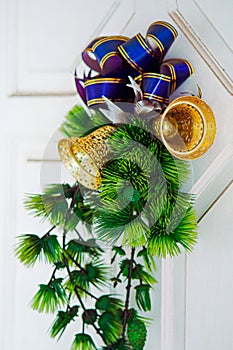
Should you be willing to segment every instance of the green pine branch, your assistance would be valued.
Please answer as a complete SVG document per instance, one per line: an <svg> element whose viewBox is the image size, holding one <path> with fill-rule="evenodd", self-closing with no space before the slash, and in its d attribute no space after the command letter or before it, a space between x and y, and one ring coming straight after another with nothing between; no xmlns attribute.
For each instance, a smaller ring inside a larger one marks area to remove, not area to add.
<svg viewBox="0 0 233 350"><path fill-rule="evenodd" d="M72 187L68 184L53 184L47 187L42 194L30 194L25 201L26 209L34 216L46 221L52 227L44 234L25 234L19 235L15 252L20 262L29 267L40 261L51 265L52 272L48 283L40 285L31 302L33 309L47 313L57 313L50 330L51 337L59 339L72 322L78 322L82 327L75 336L70 350L91 350L98 349L88 332L90 325L100 337L103 350L142 350L145 345L147 333L146 328L149 320L139 315L137 310L131 308L131 300L135 300L138 309L143 312L150 311L152 305L150 292L157 282L154 276L156 256L162 257L178 255L183 250L190 252L197 241L197 221L193 206L194 198L180 190L189 177L189 166L187 162L174 159L158 139L152 135L146 122L131 116L129 125L117 125L116 131L112 133L106 141L111 152L111 161L107 162L101 170L102 182L98 191L91 191L76 182ZM101 126L112 123L99 112L90 112L76 105L68 114L61 128L66 137L82 137ZM113 244L111 260L108 265L104 263L105 251L96 243L101 240L106 244ZM110 280L113 284L115 294L107 294L103 291ZM119 286L126 286L125 296L116 296ZM85 227L88 236L81 234L81 226ZM117 272L110 277L109 266ZM86 307L91 300L93 308ZM103 295L95 294L98 288Z"/></svg>

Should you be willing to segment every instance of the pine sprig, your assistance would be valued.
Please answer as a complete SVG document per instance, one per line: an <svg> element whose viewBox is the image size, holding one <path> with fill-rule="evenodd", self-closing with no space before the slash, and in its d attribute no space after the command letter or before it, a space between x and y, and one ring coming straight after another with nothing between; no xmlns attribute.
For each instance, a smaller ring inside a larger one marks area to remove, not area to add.
<svg viewBox="0 0 233 350"><path fill-rule="evenodd" d="M19 241L15 250L15 255L19 258L20 262L27 266L33 266L40 256L42 248L42 245L41 240L37 235L33 234L25 234L27 235L22 235L18 237Z"/></svg>
<svg viewBox="0 0 233 350"><path fill-rule="evenodd" d="M61 132L68 137L82 137L88 134L98 127L112 123L101 113L99 112L93 112L93 111L88 113L84 108L76 105L77 106L74 106L72 110L70 110L66 117L66 120L62 125L60 129Z"/></svg>
<svg viewBox="0 0 233 350"><path fill-rule="evenodd" d="M75 335L75 338L71 347L71 350L97 350L97 349L90 335L84 333L80 333Z"/></svg>
<svg viewBox="0 0 233 350"><path fill-rule="evenodd" d="M19 242L16 247L15 251L16 255L23 264L27 266L33 266L37 260L43 260L48 263L56 263L62 260L62 250L56 235L46 234L41 238L34 234L26 234L18 237L19 238Z"/></svg>
<svg viewBox="0 0 233 350"><path fill-rule="evenodd" d="M69 279L66 281L65 285L71 293L75 293L75 288L76 286L80 287L80 293L81 295L85 294L85 290L89 291L91 286L91 285L97 288L99 288L103 286L106 286L107 278L107 269L103 262L97 260L86 264L78 269L71 271L71 275Z"/></svg>
<svg viewBox="0 0 233 350"><path fill-rule="evenodd" d="M48 219L52 225L56 225L63 226L66 221L66 217L68 209L68 203L64 191L63 185L59 184L53 184L45 188L43 195L35 194L29 195L25 201L25 205L26 209L36 217L41 217L42 220Z"/></svg>
<svg viewBox="0 0 233 350"><path fill-rule="evenodd" d="M98 321L98 324L103 333L104 336L108 345L109 344L116 342L120 337L122 332L122 325L121 321L117 316L116 314L111 312L112 311L105 311L100 317Z"/></svg>
<svg viewBox="0 0 233 350"><path fill-rule="evenodd" d="M192 207L189 207L185 213L181 220L173 230L169 229L169 225L167 223L167 214L165 209L163 213L157 221L155 225L152 226L149 232L149 240L148 247L151 252L155 255L165 257L169 254L170 256L174 256L180 254L182 247L189 252L192 250L197 240L197 231L196 216L195 212Z"/></svg>
<svg viewBox="0 0 233 350"><path fill-rule="evenodd" d="M77 263L82 264L88 256L91 256L93 260L94 260L98 259L103 252L103 251L97 244L95 240L96 239L90 239L86 241L81 241L77 239L72 239L67 243L66 250L67 252Z"/></svg>
<svg viewBox="0 0 233 350"><path fill-rule="evenodd" d="M151 286L147 284L141 284L135 287L136 293L136 298L135 296L136 302L140 310L146 311L150 311L151 309L151 305L150 292Z"/></svg>
<svg viewBox="0 0 233 350"><path fill-rule="evenodd" d="M51 328L51 330L50 334L52 338L58 337L59 340L70 322L73 321L78 314L79 306L75 305L71 307L68 307L66 311L58 311L57 317L56 318Z"/></svg>
<svg viewBox="0 0 233 350"><path fill-rule="evenodd" d="M65 291L62 285L62 278L58 278L60 279L55 279L50 282L48 283L50 284L41 284L40 283L38 292L36 293L31 302L32 307L33 309L39 311L37 312L53 313L56 311L68 301L67 296Z"/></svg>
<svg viewBox="0 0 233 350"><path fill-rule="evenodd" d="M154 256L178 255L182 250L192 251L197 239L197 226L192 196L181 192L181 187L189 177L189 164L173 158L161 142L150 132L148 123L131 115L128 125L118 124L106 141L111 152L110 159L101 170L102 182L98 191L89 191L76 182L72 187L68 184L53 184L47 187L42 194L29 195L25 203L26 208L35 216L47 221L53 226L43 237L33 234L20 235L16 250L16 254L20 261L27 266L32 266L38 261L44 261L53 267L53 272L48 284L41 284L31 303L33 309L47 313L58 313L49 331L52 338L60 338L70 323L79 317L83 327L82 331L75 335L71 350L96 350L97 348L92 338L86 331L90 325L102 339L102 350L141 350L145 347L148 319L138 315L136 310L131 308L131 293L133 292L138 309L146 312L151 310L152 303L150 293L153 286L157 282L154 276L155 265ZM99 127L112 123L99 112L89 112L81 107L75 106L68 114L60 130L68 137L83 137ZM103 261L106 252L97 245L97 239L101 239L104 243L113 244L111 264L119 263L119 272L110 277L108 268ZM126 287L125 299L111 294L95 295L96 289L103 291L111 277L114 289L120 284ZM88 240L81 232L78 225L85 227L89 234ZM70 301L76 298L78 305L70 306ZM84 298L91 302L91 308L85 306ZM57 235L50 234L55 227ZM131 255L127 259L128 247Z"/></svg>

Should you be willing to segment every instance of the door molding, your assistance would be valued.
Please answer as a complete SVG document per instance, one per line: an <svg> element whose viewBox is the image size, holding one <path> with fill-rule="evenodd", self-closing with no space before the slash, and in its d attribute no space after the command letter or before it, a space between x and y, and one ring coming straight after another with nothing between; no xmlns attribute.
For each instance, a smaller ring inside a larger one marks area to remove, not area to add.
<svg viewBox="0 0 233 350"><path fill-rule="evenodd" d="M216 58L209 46L200 35L199 36L196 29L195 31L195 24L190 21L187 17L182 8L182 0L168 0L168 13L186 37L209 67L223 85L228 92L232 95L233 93L233 77L230 76L230 72L227 71L223 64L218 61L220 60ZM200 18L205 21L205 28L209 33L211 37L215 38L216 42L220 44L228 52L229 58L232 54L232 51L218 30L207 15L201 8L196 0L189 0L184 4L191 6Z"/></svg>

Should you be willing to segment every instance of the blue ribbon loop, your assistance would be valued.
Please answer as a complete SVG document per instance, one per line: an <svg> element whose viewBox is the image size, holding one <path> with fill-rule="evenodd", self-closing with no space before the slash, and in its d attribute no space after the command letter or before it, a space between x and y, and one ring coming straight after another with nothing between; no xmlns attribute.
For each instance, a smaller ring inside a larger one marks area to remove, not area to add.
<svg viewBox="0 0 233 350"><path fill-rule="evenodd" d="M178 34L175 28L170 24L168 22L158 21L159 22L152 23L149 27L146 36L146 38L155 53L159 59L160 63L161 62L173 43L176 38Z"/></svg>
<svg viewBox="0 0 233 350"><path fill-rule="evenodd" d="M190 62L186 60L182 59L171 59L163 62L160 68L160 73L163 74L167 75L172 78L171 79L171 93L175 91L187 78L193 74L194 70Z"/></svg>
<svg viewBox="0 0 233 350"><path fill-rule="evenodd" d="M123 64L123 60L118 51L118 46L127 41L128 41L128 38L123 36L110 36L108 37L101 37L91 42L82 54L82 56L86 64L91 68L104 75L120 69ZM95 56L95 59L90 58L90 53ZM93 64L95 67L94 69Z"/></svg>
<svg viewBox="0 0 233 350"><path fill-rule="evenodd" d="M142 86L143 90L143 95L144 99L161 102L162 103L169 103L169 98L171 79L170 77L162 74L148 72L143 74Z"/></svg>
<svg viewBox="0 0 233 350"><path fill-rule="evenodd" d="M133 90L126 86L129 82L128 76L133 77L141 87L143 91L143 98L152 102L155 101L167 104L169 103L169 95L189 77L193 72L192 66L187 60L179 59L172 59L163 61L163 59L176 38L178 34L175 28L167 22L159 21L151 24L148 29L146 35L146 39L139 33L130 39L123 36L104 36L96 38L86 47L82 54L83 61L87 64L92 71L96 71L97 75L92 78L90 74L86 77L80 78L75 75L75 80L77 91L84 102L90 107L105 103L103 95L114 102L120 101L123 102L133 102Z"/></svg>
<svg viewBox="0 0 233 350"><path fill-rule="evenodd" d="M149 47L147 43L143 37L139 32L137 35L130 39L125 43L119 46L118 49L121 54L123 57L133 68L141 73L152 69L154 71L158 70L158 61L155 56L153 50Z"/></svg>
<svg viewBox="0 0 233 350"><path fill-rule="evenodd" d="M123 79L100 77L102 78L94 78L90 80L86 80L84 84L86 93L87 100L87 104L89 107L98 104L105 103L103 96L115 101L122 102L128 101L133 102L133 90L127 87L127 80Z"/></svg>

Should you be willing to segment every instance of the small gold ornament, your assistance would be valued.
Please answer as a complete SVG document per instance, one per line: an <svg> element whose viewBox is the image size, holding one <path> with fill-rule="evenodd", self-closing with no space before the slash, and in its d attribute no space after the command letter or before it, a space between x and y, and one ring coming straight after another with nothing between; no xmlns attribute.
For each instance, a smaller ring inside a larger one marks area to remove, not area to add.
<svg viewBox="0 0 233 350"><path fill-rule="evenodd" d="M202 100L198 97L194 96L184 96L178 98L171 102L162 115L153 123L153 128L156 135L164 144L171 154L180 159L195 159L201 156L210 148L214 141L216 133L216 124L214 115L210 107Z"/></svg>
<svg viewBox="0 0 233 350"><path fill-rule="evenodd" d="M100 186L101 182L101 176L100 171L101 167L105 164L108 159L109 154L109 150L107 145L105 141L108 136L115 130L115 126L103 126L86 136L80 138L74 137L61 139L58 144L58 148L59 154L64 164L67 169L76 180L84 186L90 189L95 190Z"/></svg>

